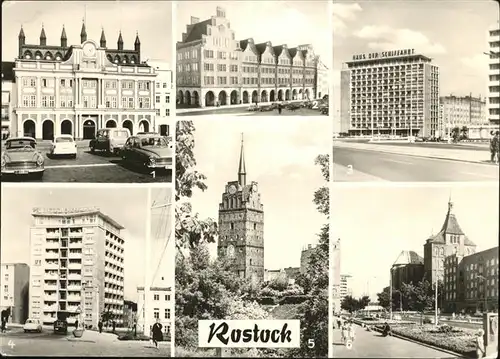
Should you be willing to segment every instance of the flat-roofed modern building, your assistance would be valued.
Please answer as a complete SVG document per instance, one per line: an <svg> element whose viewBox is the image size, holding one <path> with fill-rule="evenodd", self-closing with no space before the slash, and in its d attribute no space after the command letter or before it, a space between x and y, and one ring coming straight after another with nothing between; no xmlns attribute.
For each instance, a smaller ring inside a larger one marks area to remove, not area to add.
<svg viewBox="0 0 500 359"><path fill-rule="evenodd" d="M439 109L439 68L432 63L432 59L416 52L413 48L393 51L387 51L354 55L352 60L345 62L344 67L341 71L341 127L340 132L352 135L385 135L406 136L410 135L429 136L435 136L438 129Z"/></svg>
<svg viewBox="0 0 500 359"><path fill-rule="evenodd" d="M498 126L500 125L500 22L490 28L488 41L489 43L490 58L489 65L489 76L488 99L488 114L487 114L490 124Z"/></svg>
<svg viewBox="0 0 500 359"><path fill-rule="evenodd" d="M68 323L73 323L77 320L90 327L96 327L103 312L110 312L119 326L123 320L124 292L124 240L121 235L122 226L110 217L104 214L97 208L33 208L32 215L34 220L30 237L31 259L30 284L30 304L29 309L30 317L41 319L45 324L51 324L56 320L59 312L65 313Z"/></svg>
<svg viewBox="0 0 500 359"><path fill-rule="evenodd" d="M10 313L9 322L24 324L28 316L29 294L29 289L30 269L28 265L24 263L2 263L0 273L0 310L10 309Z"/></svg>

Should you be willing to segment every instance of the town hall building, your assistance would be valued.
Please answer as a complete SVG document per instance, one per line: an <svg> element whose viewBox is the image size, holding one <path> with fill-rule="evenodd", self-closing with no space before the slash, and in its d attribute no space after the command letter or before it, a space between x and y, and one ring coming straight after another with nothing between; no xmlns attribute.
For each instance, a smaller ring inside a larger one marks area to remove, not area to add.
<svg viewBox="0 0 500 359"><path fill-rule="evenodd" d="M83 22L80 35L80 44L68 46L66 32L63 26L59 45L48 45L45 30L42 26L38 44L28 44L22 27L18 37L19 42L18 55L12 68L15 86L12 97L14 103L10 131L12 135L33 137L37 139L50 140L55 136L61 134L71 134L76 139L93 139L98 129L104 128L121 127L128 128L132 134L142 131L156 131L154 93L156 76L155 69L141 62L141 43L137 35L132 49L125 49L121 31L118 37L116 50L108 46L103 28L99 42L87 38L85 23Z"/></svg>

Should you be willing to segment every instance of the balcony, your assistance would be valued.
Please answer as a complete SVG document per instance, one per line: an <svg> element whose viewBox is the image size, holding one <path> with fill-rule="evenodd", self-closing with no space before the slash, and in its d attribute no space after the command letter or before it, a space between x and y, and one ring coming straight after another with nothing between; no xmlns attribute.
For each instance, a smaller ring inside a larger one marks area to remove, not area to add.
<svg viewBox="0 0 500 359"><path fill-rule="evenodd" d="M69 269L80 269L82 268L82 264L80 263L69 263L68 266Z"/></svg>
<svg viewBox="0 0 500 359"><path fill-rule="evenodd" d="M57 312L58 308L58 306L56 305L51 305L49 306L47 305L43 307L43 311L46 312Z"/></svg>
<svg viewBox="0 0 500 359"><path fill-rule="evenodd" d="M43 298L44 300L44 302L56 302L58 298L57 295L49 295L45 294Z"/></svg>
<svg viewBox="0 0 500 359"><path fill-rule="evenodd" d="M68 275L68 280L81 280L82 278L81 274L75 274L73 273Z"/></svg>
<svg viewBox="0 0 500 359"><path fill-rule="evenodd" d="M55 283L45 283L44 286L44 290L52 291L56 291L58 288L57 284Z"/></svg>
<svg viewBox="0 0 500 359"><path fill-rule="evenodd" d="M57 241L46 241L46 244L45 245L47 249L58 249L59 247L59 242Z"/></svg>
<svg viewBox="0 0 500 359"><path fill-rule="evenodd" d="M69 302L79 302L81 301L81 297L80 295L76 295L72 294L73 295L68 295L67 300Z"/></svg>
<svg viewBox="0 0 500 359"><path fill-rule="evenodd" d="M46 272L44 276L44 280L58 280L59 278L58 274L56 273L58 272L54 273L48 273Z"/></svg>
<svg viewBox="0 0 500 359"><path fill-rule="evenodd" d="M60 236L60 232L47 232L46 234L46 238L59 238Z"/></svg>
<svg viewBox="0 0 500 359"><path fill-rule="evenodd" d="M82 253L80 252L71 252L68 254L68 258L73 259L81 259L82 257Z"/></svg>
<svg viewBox="0 0 500 359"><path fill-rule="evenodd" d="M79 306L78 305L76 306L67 306L66 312L67 311L71 313L76 313L78 310Z"/></svg>
<svg viewBox="0 0 500 359"><path fill-rule="evenodd" d="M50 251L46 251L45 256L46 259L59 259L59 254L58 252Z"/></svg>
<svg viewBox="0 0 500 359"><path fill-rule="evenodd" d="M83 235L83 231L71 231L70 230L69 237L82 237Z"/></svg>
<svg viewBox="0 0 500 359"><path fill-rule="evenodd" d="M70 284L72 285L68 285L67 290L70 291L80 291L82 290L82 286L80 285Z"/></svg>
<svg viewBox="0 0 500 359"><path fill-rule="evenodd" d="M45 267L46 269L55 270L59 269L59 263L57 261L53 261L49 262L47 261L45 265Z"/></svg>

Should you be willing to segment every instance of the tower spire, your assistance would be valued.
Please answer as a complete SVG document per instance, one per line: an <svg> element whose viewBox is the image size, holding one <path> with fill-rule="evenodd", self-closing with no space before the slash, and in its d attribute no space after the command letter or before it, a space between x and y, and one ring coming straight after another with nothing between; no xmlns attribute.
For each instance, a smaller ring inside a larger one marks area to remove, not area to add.
<svg viewBox="0 0 500 359"><path fill-rule="evenodd" d="M241 146L239 163L238 176L238 181L241 187L246 185L246 169L244 155L244 135L242 132L241 137Z"/></svg>
<svg viewBox="0 0 500 359"><path fill-rule="evenodd" d="M450 190L448 205L448 210L449 214L451 212L453 208L453 204L452 199L451 192Z"/></svg>

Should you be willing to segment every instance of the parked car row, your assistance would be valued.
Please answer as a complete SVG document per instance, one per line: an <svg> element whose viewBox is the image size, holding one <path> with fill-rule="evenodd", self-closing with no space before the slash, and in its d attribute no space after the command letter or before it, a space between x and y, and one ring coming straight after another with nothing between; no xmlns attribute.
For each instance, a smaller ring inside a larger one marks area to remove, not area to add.
<svg viewBox="0 0 500 359"><path fill-rule="evenodd" d="M161 169L172 169L172 143L165 137L153 132L139 132L136 136L131 136L129 130L125 128L106 128L98 131L95 139L90 140L89 146L91 154L99 151L119 155L126 164L137 166L150 170ZM42 178L45 170L45 157L37 148L37 141L30 137L12 137L2 142L1 157L1 174L18 176L33 175L40 179ZM78 154L77 144L71 135L57 135L52 142L47 157L52 158L63 156L69 156L76 159Z"/></svg>
<svg viewBox="0 0 500 359"><path fill-rule="evenodd" d="M263 105L251 104L247 109L247 111L256 112L267 112L272 111L276 109L280 106L285 109L292 111L302 108L306 108L310 109L319 110L321 114L328 115L329 113L329 105L327 100L313 100L315 101L305 100L307 101L292 102L286 101L278 102L274 102L270 104Z"/></svg>

